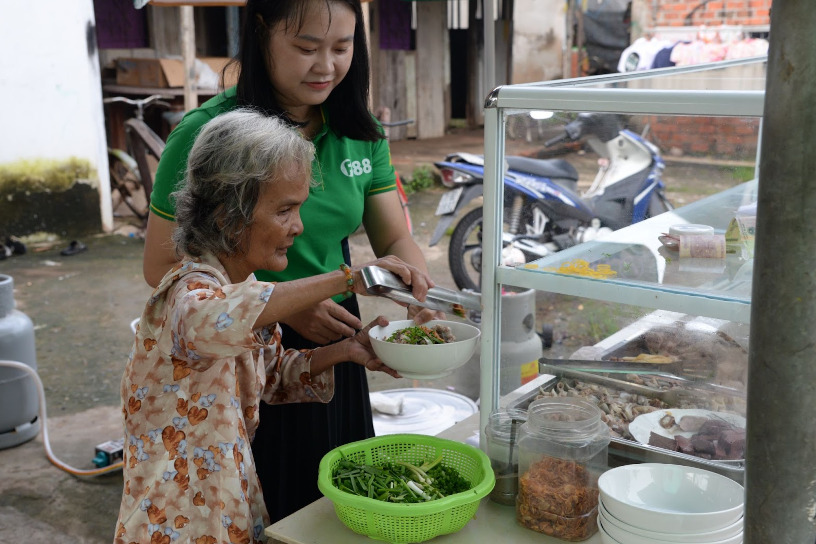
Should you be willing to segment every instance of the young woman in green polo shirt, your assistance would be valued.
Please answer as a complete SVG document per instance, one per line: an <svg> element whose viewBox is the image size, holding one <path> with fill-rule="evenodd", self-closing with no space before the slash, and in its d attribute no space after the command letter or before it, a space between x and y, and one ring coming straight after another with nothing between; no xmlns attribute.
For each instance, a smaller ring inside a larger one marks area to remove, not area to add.
<svg viewBox="0 0 816 544"><path fill-rule="evenodd" d="M368 111L369 67L360 0L248 0L244 13L238 84L188 113L169 138L159 165L151 201L144 258L144 278L154 286L177 260L169 240L174 227L174 205L169 196L183 178L187 155L199 128L213 117L237 107L253 107L288 120L315 143L316 155L313 171L318 182L300 211L305 230L288 251L289 266L282 272L256 271L257 279L267 281L291 280L328 272L350 261L347 238L362 222L376 256L394 255L427 272L424 256L407 229L395 189L395 173L381 128ZM268 511L273 522L321 497L316 485L319 461L326 452L341 444L374 436L366 373L359 365L345 363L335 366L336 393L329 405L296 404L271 406L261 403L260 425L252 447ZM311 348L352 336L362 325L355 297L340 297L324 302L281 323L285 348ZM428 310L409 308L409 314L420 323L437 316Z"/></svg>

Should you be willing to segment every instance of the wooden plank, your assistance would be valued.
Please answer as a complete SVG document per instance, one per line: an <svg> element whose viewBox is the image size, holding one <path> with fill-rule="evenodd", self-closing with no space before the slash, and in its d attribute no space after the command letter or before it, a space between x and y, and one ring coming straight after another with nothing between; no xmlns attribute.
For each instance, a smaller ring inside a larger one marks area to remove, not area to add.
<svg viewBox="0 0 816 544"><path fill-rule="evenodd" d="M387 68L383 66L380 54L379 40L380 34L380 9L379 4L375 3L366 5L368 14L367 35L367 42L369 50L370 74L369 107L375 114L380 106L379 101L380 90L382 75Z"/></svg>
<svg viewBox="0 0 816 544"><path fill-rule="evenodd" d="M416 67L416 53L413 51L407 51L404 58L405 70L406 94L406 118L415 119L414 123L406 127L406 138L417 138L417 126L416 122L417 116L417 105L416 101L417 95L416 84L417 80Z"/></svg>
<svg viewBox="0 0 816 544"><path fill-rule="evenodd" d="M409 78L406 65L406 56L412 54L410 51L381 49L379 45L381 37L381 9L378 3L366 4L371 18L369 45L371 53L371 109L378 117L380 112L384 107L390 109L390 121L395 122L413 118L408 110ZM390 127L389 134L389 139L393 141L405 139L408 132L408 126Z"/></svg>
<svg viewBox="0 0 816 544"><path fill-rule="evenodd" d="M447 123L445 97L449 95L449 89L445 89L445 57L449 55L447 23L447 2L418 2L416 6L417 24L416 36L417 52L416 60L417 68L417 135L419 139L432 138L444 136Z"/></svg>
<svg viewBox="0 0 816 544"><path fill-rule="evenodd" d="M181 42L182 54L184 62L184 100L185 110L188 111L197 107L197 97L195 87L194 74L195 52L195 32L193 7L189 6L184 6L180 8L181 16Z"/></svg>
<svg viewBox="0 0 816 544"><path fill-rule="evenodd" d="M468 2L468 19L467 42L468 53L467 58L467 75L468 73L466 115L468 128L475 128L484 124L483 106L486 93L484 88L483 65L481 60L483 55L482 44L480 43L478 27L482 25L481 20L476 18L478 6L476 2Z"/></svg>
<svg viewBox="0 0 816 544"><path fill-rule="evenodd" d="M165 58L181 55L181 48L179 38L180 19L179 8L160 9L148 5L148 14L150 33L150 47L155 50L154 56L158 58Z"/></svg>

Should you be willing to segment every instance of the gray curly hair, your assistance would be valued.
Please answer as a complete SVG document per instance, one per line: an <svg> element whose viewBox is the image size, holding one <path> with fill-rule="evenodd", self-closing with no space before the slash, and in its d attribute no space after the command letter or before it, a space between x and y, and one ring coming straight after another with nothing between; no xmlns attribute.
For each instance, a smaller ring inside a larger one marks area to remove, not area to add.
<svg viewBox="0 0 816 544"><path fill-rule="evenodd" d="M262 184L276 182L277 173L295 167L311 178L311 165L314 155L314 146L298 132L276 117L266 116L252 109L241 108L215 117L203 127L196 138L189 155L184 185L171 196L175 199L177 227L172 236L177 252L196 257L208 252L218 255L232 256L242 251L242 244L250 227Z"/></svg>

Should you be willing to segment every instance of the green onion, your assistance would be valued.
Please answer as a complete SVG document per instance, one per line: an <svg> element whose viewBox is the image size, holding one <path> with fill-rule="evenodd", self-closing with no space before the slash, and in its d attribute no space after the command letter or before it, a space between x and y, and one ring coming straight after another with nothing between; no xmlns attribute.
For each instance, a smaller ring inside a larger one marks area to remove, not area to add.
<svg viewBox="0 0 816 544"><path fill-rule="evenodd" d="M400 503L412 503L425 502L470 489L472 485L454 469L440 464L444 458L440 455L437 459L425 461L418 466L405 461L397 460L376 466L353 462L343 456L333 473L332 479L335 486L342 491L382 501Z"/></svg>

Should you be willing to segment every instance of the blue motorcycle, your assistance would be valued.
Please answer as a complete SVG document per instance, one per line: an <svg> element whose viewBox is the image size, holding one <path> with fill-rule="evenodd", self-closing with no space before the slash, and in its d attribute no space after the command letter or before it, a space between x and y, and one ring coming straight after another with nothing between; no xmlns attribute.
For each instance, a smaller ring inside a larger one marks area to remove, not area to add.
<svg viewBox="0 0 816 544"><path fill-rule="evenodd" d="M600 156L598 173L589 189L581 195L578 191L578 171L564 159L538 159L516 156L505 156L503 245L502 260L505 265L523 264L586 241L601 238L608 233L672 209L664 193L665 186L661 178L665 165L658 148L643 137L623 127L620 117L612 114L584 113L565 125L561 134L545 142L547 147L563 142L584 139L589 147ZM453 153L434 165L441 173L443 185L453 189L442 196L436 210L439 220L429 245L436 245L456 218L471 201L483 194L484 156L465 153ZM482 208L478 207L463 215L452 232L449 249L449 264L453 279L459 288L480 291L481 261Z"/></svg>

